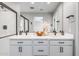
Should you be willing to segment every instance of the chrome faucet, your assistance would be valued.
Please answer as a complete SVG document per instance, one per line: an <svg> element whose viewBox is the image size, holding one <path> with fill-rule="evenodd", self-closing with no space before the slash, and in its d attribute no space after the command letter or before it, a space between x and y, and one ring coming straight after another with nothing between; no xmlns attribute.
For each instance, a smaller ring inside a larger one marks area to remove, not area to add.
<svg viewBox="0 0 79 59"><path fill-rule="evenodd" d="M23 31L19 31L19 35L22 35Z"/></svg>
<svg viewBox="0 0 79 59"><path fill-rule="evenodd" d="M53 32L55 36L57 32L54 30Z"/></svg>

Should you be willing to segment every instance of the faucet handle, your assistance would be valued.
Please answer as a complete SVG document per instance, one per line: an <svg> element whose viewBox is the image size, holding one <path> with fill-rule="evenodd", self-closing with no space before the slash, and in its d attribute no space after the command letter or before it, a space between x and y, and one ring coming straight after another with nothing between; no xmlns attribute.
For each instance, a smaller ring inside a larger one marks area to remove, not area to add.
<svg viewBox="0 0 79 59"><path fill-rule="evenodd" d="M27 32L29 31L25 31L25 32L27 36Z"/></svg>
<svg viewBox="0 0 79 59"><path fill-rule="evenodd" d="M61 35L64 35L64 31L62 30L63 31L60 30Z"/></svg>
<svg viewBox="0 0 79 59"><path fill-rule="evenodd" d="M62 29L61 34L64 35L64 31Z"/></svg>

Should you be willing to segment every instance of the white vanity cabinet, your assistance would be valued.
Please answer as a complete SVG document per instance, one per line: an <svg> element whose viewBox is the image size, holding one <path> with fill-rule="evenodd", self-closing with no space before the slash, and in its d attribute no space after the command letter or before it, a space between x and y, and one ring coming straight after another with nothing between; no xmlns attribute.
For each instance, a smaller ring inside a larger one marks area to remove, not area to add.
<svg viewBox="0 0 79 59"><path fill-rule="evenodd" d="M73 40L51 40L50 43L50 55L53 56L72 56L73 54Z"/></svg>
<svg viewBox="0 0 79 59"><path fill-rule="evenodd" d="M12 39L14 40L10 40L10 55L13 56L31 56L32 54L32 41L30 40L23 40L19 39L21 40L17 39Z"/></svg>
<svg viewBox="0 0 79 59"><path fill-rule="evenodd" d="M73 54L73 41L75 40L69 39L10 39L10 55L13 56L72 56Z"/></svg>
<svg viewBox="0 0 79 59"><path fill-rule="evenodd" d="M45 40L43 39L36 39L38 40L33 40L33 55L36 56L48 56L49 54L49 43L47 42L49 42L46 38Z"/></svg>
<svg viewBox="0 0 79 59"><path fill-rule="evenodd" d="M10 46L10 56L20 56L19 46Z"/></svg>

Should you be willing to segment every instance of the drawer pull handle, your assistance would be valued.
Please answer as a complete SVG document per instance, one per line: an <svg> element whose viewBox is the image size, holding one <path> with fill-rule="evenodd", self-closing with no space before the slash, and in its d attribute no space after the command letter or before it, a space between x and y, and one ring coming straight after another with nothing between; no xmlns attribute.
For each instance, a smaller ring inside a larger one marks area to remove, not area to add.
<svg viewBox="0 0 79 59"><path fill-rule="evenodd" d="M40 43L45 43L43 42L37 42Z"/></svg>
<svg viewBox="0 0 79 59"><path fill-rule="evenodd" d="M44 50L37 50L40 52L44 52Z"/></svg>
<svg viewBox="0 0 79 59"><path fill-rule="evenodd" d="M59 44L64 44L64 42L59 42Z"/></svg>
<svg viewBox="0 0 79 59"><path fill-rule="evenodd" d="M60 53L63 53L63 47L60 47Z"/></svg>
<svg viewBox="0 0 79 59"><path fill-rule="evenodd" d="M24 43L22 42L16 42L19 43Z"/></svg>
<svg viewBox="0 0 79 59"><path fill-rule="evenodd" d="M19 49L19 52L22 52L22 47L17 48Z"/></svg>

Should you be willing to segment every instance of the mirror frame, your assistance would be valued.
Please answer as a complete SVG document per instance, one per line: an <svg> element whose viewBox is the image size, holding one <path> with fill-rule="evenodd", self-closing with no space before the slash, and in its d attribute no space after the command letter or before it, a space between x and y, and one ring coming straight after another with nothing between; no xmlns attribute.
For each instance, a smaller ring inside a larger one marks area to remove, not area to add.
<svg viewBox="0 0 79 59"><path fill-rule="evenodd" d="M19 15L24 18L24 32L28 32L29 32L29 21L26 17L22 15ZM25 27L26 25L25 24L25 20L27 20L28 22L28 30L26 31Z"/></svg>

